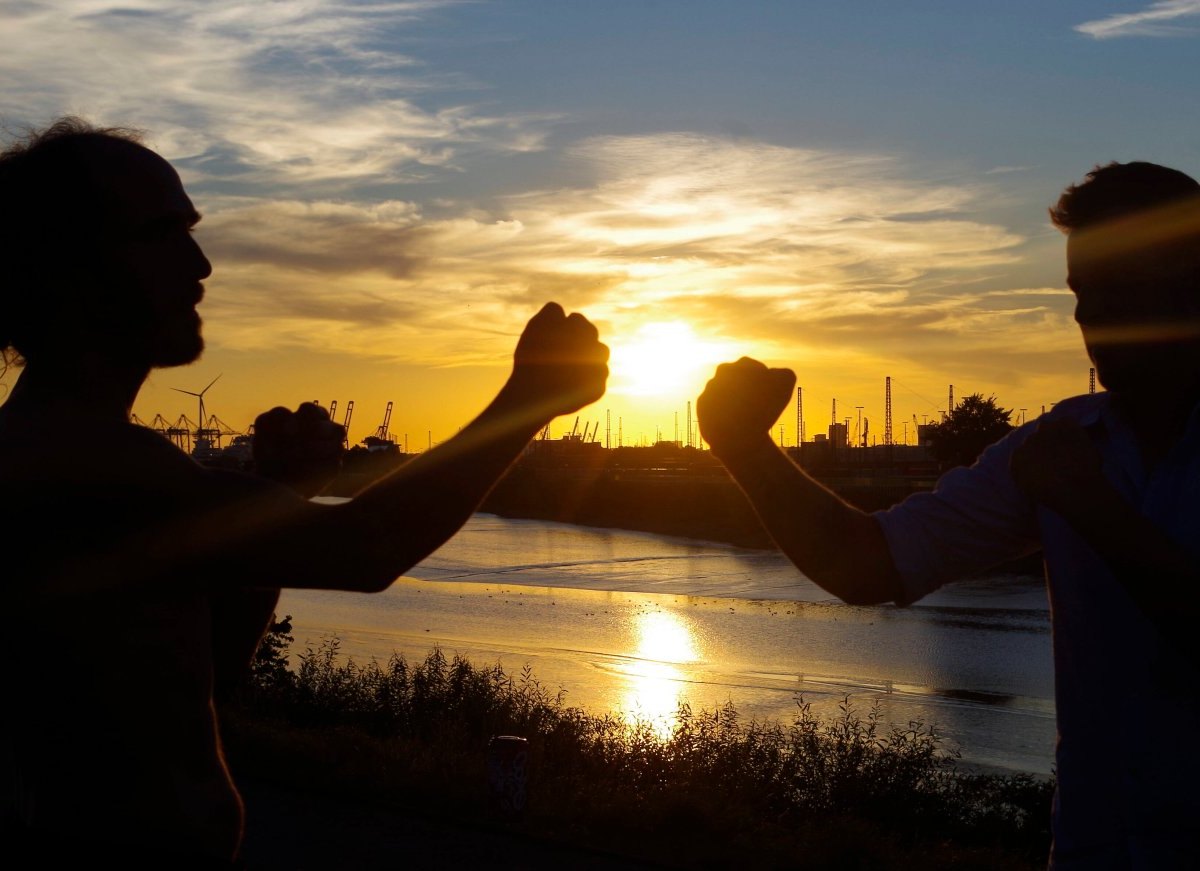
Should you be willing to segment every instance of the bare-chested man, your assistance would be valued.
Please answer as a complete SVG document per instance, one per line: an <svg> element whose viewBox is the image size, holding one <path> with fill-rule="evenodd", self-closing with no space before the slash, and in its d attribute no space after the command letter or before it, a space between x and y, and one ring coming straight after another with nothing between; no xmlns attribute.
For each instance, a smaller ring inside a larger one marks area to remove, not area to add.
<svg viewBox="0 0 1200 871"><path fill-rule="evenodd" d="M200 219L172 167L129 133L65 119L0 153L0 351L20 375L0 410L0 529L8 654L0 766L7 850L123 867L220 867L236 860L242 833L242 805L222 756L213 704L214 688L237 677L248 661L273 612L280 586L379 592L459 530L532 436L553 419L598 399L605 392L607 350L586 318L549 303L528 322L516 346L512 374L491 404L453 439L413 460L342 505L309 502L343 435L316 406L272 410L256 422L264 467L278 468L288 486L264 478L203 468L160 436L129 421L134 400L151 369L191 363L203 352L198 306L211 267L191 232Z"/></svg>

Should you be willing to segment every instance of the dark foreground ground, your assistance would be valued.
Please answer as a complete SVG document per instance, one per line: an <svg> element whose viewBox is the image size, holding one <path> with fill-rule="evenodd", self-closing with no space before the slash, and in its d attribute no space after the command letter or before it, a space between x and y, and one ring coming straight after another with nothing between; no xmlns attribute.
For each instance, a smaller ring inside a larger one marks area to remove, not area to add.
<svg viewBox="0 0 1200 871"><path fill-rule="evenodd" d="M437 820L287 789L260 781L242 779L239 783L247 809L247 830L242 854L246 871L317 871L396 869L551 869L627 869L631 871L661 871L667 867L624 858L618 853L605 853L534 838L481 822Z"/></svg>

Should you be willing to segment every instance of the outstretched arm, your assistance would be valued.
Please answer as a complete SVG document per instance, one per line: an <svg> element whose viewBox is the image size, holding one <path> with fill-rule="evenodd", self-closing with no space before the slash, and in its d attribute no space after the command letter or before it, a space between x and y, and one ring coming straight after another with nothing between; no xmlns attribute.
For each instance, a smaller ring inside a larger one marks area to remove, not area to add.
<svg viewBox="0 0 1200 871"><path fill-rule="evenodd" d="M557 303L549 303L530 320L516 346L511 376L488 407L452 439L408 462L342 505L309 505L310 510L284 523L276 533L259 525L263 540L252 542L256 552L283 559L281 579L284 586L317 587L373 591L386 588L394 579L433 552L460 529L535 434L553 419L594 402L603 395L607 376L608 347L599 342L596 328L579 313L567 315Z"/></svg>
<svg viewBox="0 0 1200 871"><path fill-rule="evenodd" d="M241 588L282 587L380 591L435 550L460 529L533 436L554 418L586 406L603 396L607 375L608 348L599 342L596 328L580 314L566 315L558 304L549 303L529 321L516 347L511 376L489 406L455 437L395 470L343 504L318 504L287 488L248 478L231 480L174 469L181 490L174 502L185 510L166 511L158 524L111 543L108 551L70 555L49 569L61 580L46 587L52 593L71 591L99 593L175 577L182 583L198 583L210 594ZM164 453L170 447L151 442ZM178 458L166 464L187 465Z"/></svg>
<svg viewBox="0 0 1200 871"><path fill-rule="evenodd" d="M764 527L785 555L807 576L831 594L851 604L872 604L900 599L903 591L881 528L870 515L845 502L794 464L771 440L770 429L791 399L796 376L787 369L770 369L754 359L743 358L735 363L721 365L696 404L701 433L751 502Z"/></svg>

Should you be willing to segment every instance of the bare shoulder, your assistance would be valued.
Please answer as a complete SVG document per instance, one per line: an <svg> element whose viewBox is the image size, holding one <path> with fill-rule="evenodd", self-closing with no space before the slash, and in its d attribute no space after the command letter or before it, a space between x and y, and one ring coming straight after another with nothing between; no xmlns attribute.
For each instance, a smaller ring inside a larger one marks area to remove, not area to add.
<svg viewBox="0 0 1200 871"><path fill-rule="evenodd" d="M78 423L8 418L0 426L0 480L13 484L57 484L110 486L119 485L160 487L183 484L201 471L196 463L165 438L143 427L117 422Z"/></svg>

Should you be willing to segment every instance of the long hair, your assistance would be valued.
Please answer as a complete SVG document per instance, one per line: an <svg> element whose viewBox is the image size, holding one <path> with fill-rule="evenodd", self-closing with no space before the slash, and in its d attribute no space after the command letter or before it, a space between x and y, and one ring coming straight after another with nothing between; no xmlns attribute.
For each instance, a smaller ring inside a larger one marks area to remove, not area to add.
<svg viewBox="0 0 1200 871"><path fill-rule="evenodd" d="M97 224L103 222L103 204L97 200L95 156L113 142L141 144L143 132L128 127L100 127L75 116L64 116L43 129L28 129L0 151L0 372L10 365L20 366L35 352L47 330L53 329L55 306L63 303L70 279L89 253Z"/></svg>

